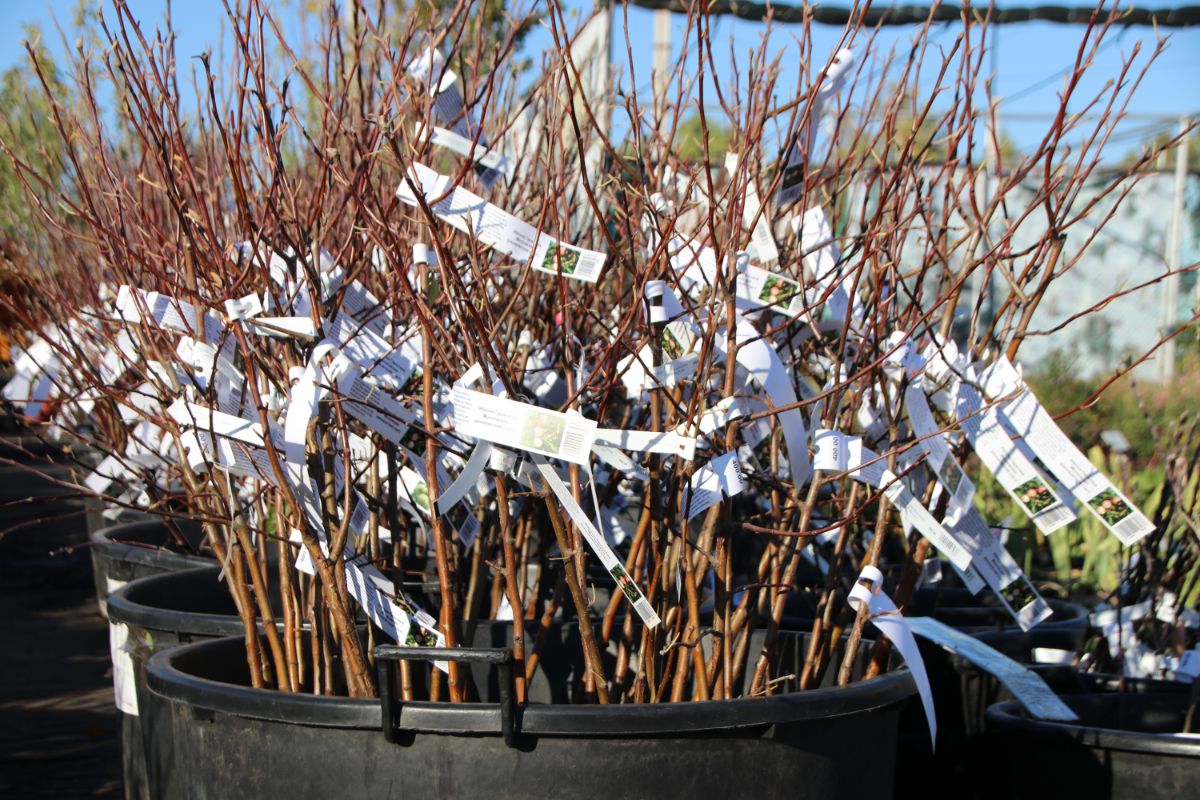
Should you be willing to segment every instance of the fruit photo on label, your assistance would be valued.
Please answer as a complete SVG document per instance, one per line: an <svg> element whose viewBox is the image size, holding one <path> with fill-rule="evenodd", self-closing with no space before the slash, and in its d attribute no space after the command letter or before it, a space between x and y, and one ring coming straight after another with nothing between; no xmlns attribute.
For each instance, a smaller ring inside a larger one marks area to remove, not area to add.
<svg viewBox="0 0 1200 800"><path fill-rule="evenodd" d="M1131 507L1118 495L1114 489L1109 488L1102 491L1090 499L1088 503L1108 525L1114 525L1133 513Z"/></svg>
<svg viewBox="0 0 1200 800"><path fill-rule="evenodd" d="M1014 491L1017 498L1030 512L1037 513L1054 504L1055 499L1049 488L1041 478L1035 477L1019 485Z"/></svg>

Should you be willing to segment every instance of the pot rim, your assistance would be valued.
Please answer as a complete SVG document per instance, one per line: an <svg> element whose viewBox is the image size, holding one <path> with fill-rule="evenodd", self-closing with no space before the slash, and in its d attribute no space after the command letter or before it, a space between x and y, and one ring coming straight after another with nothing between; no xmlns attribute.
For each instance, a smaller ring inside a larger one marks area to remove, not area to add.
<svg viewBox="0 0 1200 800"><path fill-rule="evenodd" d="M917 692L908 668L900 667L878 677L841 687L831 687L767 697L712 701L634 705L531 704L517 710L521 735L563 737L588 737L688 735L766 727L773 724L827 719L897 705ZM190 675L178 666L180 661L243 645L242 638L232 637L188 644L156 653L147 664L146 682L152 693L164 699L234 716L308 726L382 730L380 700L319 696L236 685ZM402 730L477 735L502 735L499 703L452 704L422 701L402 703L397 721Z"/></svg>
<svg viewBox="0 0 1200 800"><path fill-rule="evenodd" d="M151 519L120 523L102 528L89 534L89 541L94 551L103 557L135 564L163 568L166 564L184 567L206 567L216 563L216 559L209 556L181 553L169 549L137 543L140 531L164 527L164 523L157 519Z"/></svg>
<svg viewBox="0 0 1200 800"><path fill-rule="evenodd" d="M1200 735L1177 733L1151 733L1093 726L1060 721L1033 719L1026 716L1016 699L990 705L984 713L989 729L1022 736L1051 737L1069 737L1079 744L1102 749L1200 758ZM1060 697L1070 707L1084 702L1109 704L1123 698L1128 702L1132 698L1139 698L1135 702L1148 702L1152 699L1177 700L1186 695L1161 693L1068 695Z"/></svg>
<svg viewBox="0 0 1200 800"><path fill-rule="evenodd" d="M167 631L211 637L223 637L239 635L244 631L243 621L236 613L228 615L192 612L141 604L128 596L163 582L173 582L191 577L211 575L211 583L220 588L217 578L221 568L214 564L188 569L147 576L130 582L109 594L107 600L108 616L112 622L121 623L152 631Z"/></svg>

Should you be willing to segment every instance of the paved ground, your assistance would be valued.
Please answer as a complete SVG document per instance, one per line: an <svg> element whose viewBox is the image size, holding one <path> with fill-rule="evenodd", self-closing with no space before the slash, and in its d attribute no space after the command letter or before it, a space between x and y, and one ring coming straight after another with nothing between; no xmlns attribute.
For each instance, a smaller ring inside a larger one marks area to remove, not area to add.
<svg viewBox="0 0 1200 800"><path fill-rule="evenodd" d="M68 490L6 461L14 459L46 469L45 465L16 449L18 439L6 435L0 445L0 547L0 798L85 798L122 797L118 722L112 695L107 626L96 607L81 504L56 497ZM48 471L64 476L66 469L59 464ZM46 449L31 443L30 448L44 454Z"/></svg>

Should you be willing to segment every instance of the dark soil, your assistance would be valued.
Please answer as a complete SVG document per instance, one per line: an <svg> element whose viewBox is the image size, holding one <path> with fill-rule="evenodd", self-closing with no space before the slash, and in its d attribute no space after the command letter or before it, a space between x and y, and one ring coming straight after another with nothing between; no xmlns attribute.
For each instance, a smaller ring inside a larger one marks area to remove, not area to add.
<svg viewBox="0 0 1200 800"><path fill-rule="evenodd" d="M72 490L8 461L16 461L61 479L69 475L70 460L26 436L7 434L0 442L0 581L0 798L89 798L122 796L119 730L111 680L107 624L96 607L82 501L62 498Z"/></svg>

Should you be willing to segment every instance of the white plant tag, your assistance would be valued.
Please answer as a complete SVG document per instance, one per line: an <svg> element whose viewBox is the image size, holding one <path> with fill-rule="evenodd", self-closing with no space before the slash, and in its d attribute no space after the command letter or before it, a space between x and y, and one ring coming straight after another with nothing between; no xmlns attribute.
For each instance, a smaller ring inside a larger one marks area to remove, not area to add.
<svg viewBox="0 0 1200 800"><path fill-rule="evenodd" d="M531 225L464 189L451 186L451 179L419 164L413 164L410 174L398 187L397 195L403 202L418 206L417 191L437 217L482 243L503 253L522 263L529 263L537 270L556 275L560 273L566 277L591 282L596 281L606 261L606 254L571 246L538 231Z"/></svg>
<svg viewBox="0 0 1200 800"><path fill-rule="evenodd" d="M466 110L457 74L447 67L444 56L437 48L429 46L407 66L406 73L415 80L426 85L428 93L433 99L433 108L436 115L443 124L452 126L454 132L465 137L471 136L475 125L474 121ZM485 147L488 141L481 136L481 142Z"/></svg>
<svg viewBox="0 0 1200 800"><path fill-rule="evenodd" d="M947 342L945 358L933 345L927 350L927 373L936 381L949 381L948 397L963 432L982 462L993 474L1022 510L1044 534L1049 534L1067 525L1077 517L1060 499L1027 456L1017 447L1004 427L998 409L994 406L982 410L983 398L975 387L958 379L946 358L954 358L953 345ZM974 380L974 372L960 359L957 370L969 380Z"/></svg>
<svg viewBox="0 0 1200 800"><path fill-rule="evenodd" d="M686 519L690 520L721 501L723 497L732 497L742 492L746 486L735 452L729 452L714 458L706 465L694 473L691 479Z"/></svg>
<svg viewBox="0 0 1200 800"><path fill-rule="evenodd" d="M736 335L740 344L736 356L737 363L764 389L774 407L794 405L797 400L793 387L791 374L785 367L773 347L763 339L755 328L744 320L739 320ZM791 479L798 488L810 480L812 469L808 452L808 436L803 417L798 409L790 408L776 415L784 436ZM724 355L725 337L719 333L714 339L714 346Z"/></svg>
<svg viewBox="0 0 1200 800"><path fill-rule="evenodd" d="M136 690L136 672L131 653L129 651L129 627L124 623L109 621L110 654L113 668L113 680L116 707L122 712L137 717L139 712Z"/></svg>
<svg viewBox="0 0 1200 800"><path fill-rule="evenodd" d="M869 620L894 646L913 675L924 709L930 734L931 748L936 748L937 728L932 691L921 655L908 623L892 600L882 591L883 575L876 567L866 565L862 570L849 596L849 603L857 612L865 607L869 615Z"/></svg>
<svg viewBox="0 0 1200 800"><path fill-rule="evenodd" d="M595 422L578 415L562 413L515 401L501 398L457 386L453 391L455 429L461 434L530 452L561 459L582 465L587 465L597 429Z"/></svg>
<svg viewBox="0 0 1200 800"><path fill-rule="evenodd" d="M532 461L542 479L550 488L563 508L568 514L593 552L617 583L617 586L649 629L656 627L662 622L640 588L626 570L615 552L584 513L551 465L541 455L534 455Z"/></svg>
<svg viewBox="0 0 1200 800"><path fill-rule="evenodd" d="M466 158L471 158L482 182L490 189L500 176L513 178L513 167L509 159L497 151L488 149L485 138L476 143L470 138L448 129L435 126L429 131L419 123L414 137L419 140L426 139L433 145L450 150Z"/></svg>
<svg viewBox="0 0 1200 800"><path fill-rule="evenodd" d="M1062 721L1077 721L1078 717L1051 689L1040 676L975 638L956 630L937 620L929 617L912 617L907 620L913 633L931 641L963 658L997 678L1034 718Z"/></svg>
<svg viewBox="0 0 1200 800"><path fill-rule="evenodd" d="M973 505L974 487L950 451L949 445L934 418L925 394L917 377L905 390L905 410L920 447L926 453L929 466L939 484L950 496L947 513L943 523L973 556L969 572L975 572L992 590L1024 631L1052 615L1052 610L1028 580L1019 566L990 529Z"/></svg>
<svg viewBox="0 0 1200 800"><path fill-rule="evenodd" d="M671 455L687 460L693 460L696 443L695 438L682 435L675 432L659 432L596 428L594 441L595 445L605 445L630 451Z"/></svg>
<svg viewBox="0 0 1200 800"><path fill-rule="evenodd" d="M764 209L760 201L756 185L752 177L747 181L743 204L743 224L751 230L751 245L759 263L765 264L779 260L778 248L771 230L769 209ZM738 163L737 153L728 153L725 158L725 168L731 178L736 174Z"/></svg>
<svg viewBox="0 0 1200 800"><path fill-rule="evenodd" d="M670 388L693 376L699 364L699 354L689 353L660 365L650 365L652 349L647 345L636 354L630 354L618 362L617 369L629 398L640 398L643 392L660 386Z"/></svg>
<svg viewBox="0 0 1200 800"><path fill-rule="evenodd" d="M357 319L346 314L338 314L326 328L327 335L340 346L341 353L363 369L365 373L389 389L403 390L417 372L417 365L420 361L423 343L420 334L406 335L400 344L394 345Z"/></svg>
<svg viewBox="0 0 1200 800"><path fill-rule="evenodd" d="M797 133L797 140L791 143L781 161L783 165L783 173L777 190L776 201L779 206L789 205L802 197L808 158L812 158L816 135L827 101L843 87L855 58L852 50L843 48L835 54L826 68L821 84L807 111L807 120Z"/></svg>
<svg viewBox="0 0 1200 800"><path fill-rule="evenodd" d="M808 209L803 215L792 218L792 226L800 241L801 251L815 284L802 302L815 309L823 299L830 318L839 328L847 322L847 313L851 314L850 323L856 327L861 322L864 311L857 293L852 294L848 275L844 275L841 268L841 256L834 239L832 229L822 208L818 206Z"/></svg>
<svg viewBox="0 0 1200 800"><path fill-rule="evenodd" d="M1000 414L1016 434L1020 435L1039 458L1071 494L1081 499L1094 516L1126 546L1132 545L1153 531L1155 525L1103 475L1063 432L1030 390L1007 358L1000 357L984 375L984 388L996 398L1018 391L1017 397L1000 405Z"/></svg>
<svg viewBox="0 0 1200 800"><path fill-rule="evenodd" d="M814 437L816 452L814 462L816 469L837 473L848 472L853 479L881 489L908 522L936 547L940 553L956 567L965 570L971 563L971 554L932 515L903 483L874 452L863 446L861 437L851 437L836 431L820 428Z"/></svg>
<svg viewBox="0 0 1200 800"><path fill-rule="evenodd" d="M738 268L738 275L735 288L738 308L745 310L764 308L786 316L795 316L804 309L805 299L802 285L796 280L747 263L741 263Z"/></svg>
<svg viewBox="0 0 1200 800"><path fill-rule="evenodd" d="M197 309L193 304L154 292L149 292L124 285L119 289L115 305L123 320L134 323L145 322L160 328L182 333L220 349L221 356L232 363L236 349L235 341L226 331L225 325L217 316L207 311L201 311L199 317L202 333L197 327Z"/></svg>
<svg viewBox="0 0 1200 800"><path fill-rule="evenodd" d="M1179 681L1191 682L1200 677L1200 646L1184 652L1179 661L1174 671L1175 679Z"/></svg>
<svg viewBox="0 0 1200 800"><path fill-rule="evenodd" d="M120 458L110 454L103 459L91 472L84 481L85 488L90 492L97 495L103 494L113 483L126 477L130 474Z"/></svg>

